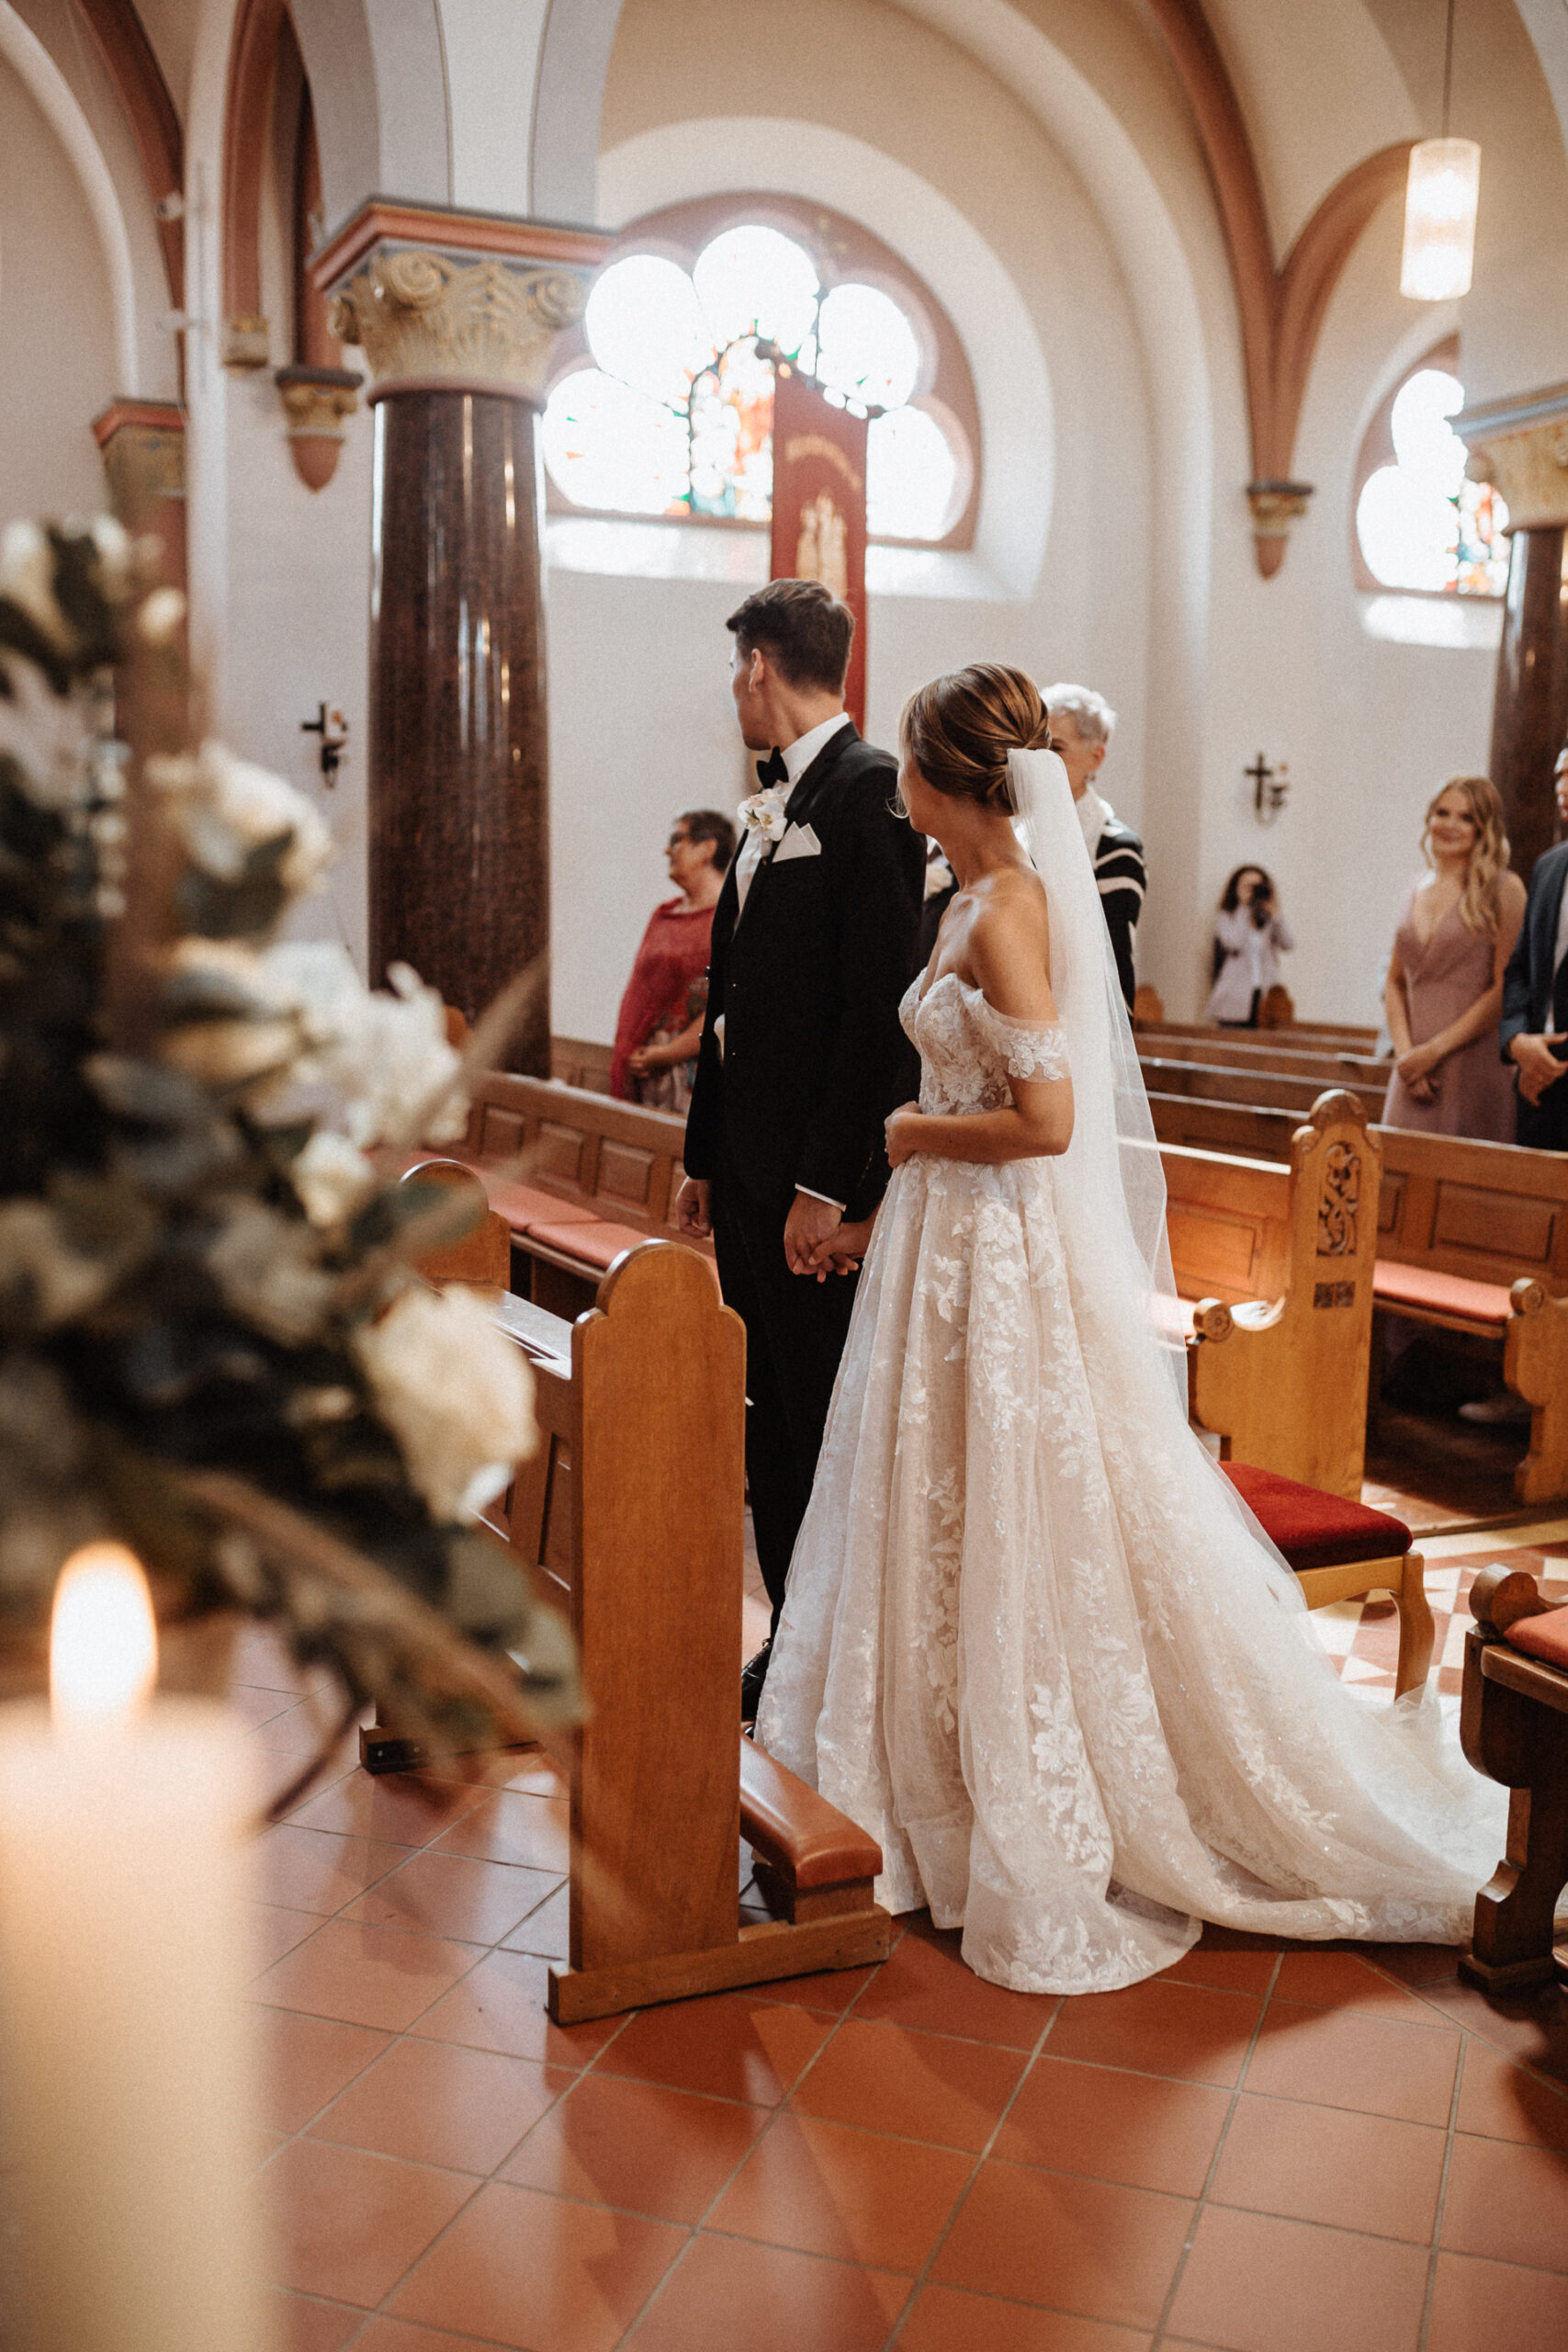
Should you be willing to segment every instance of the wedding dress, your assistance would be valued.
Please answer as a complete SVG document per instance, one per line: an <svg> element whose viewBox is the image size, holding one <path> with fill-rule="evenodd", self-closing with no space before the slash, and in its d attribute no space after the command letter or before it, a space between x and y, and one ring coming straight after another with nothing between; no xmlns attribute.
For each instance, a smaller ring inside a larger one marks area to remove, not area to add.
<svg viewBox="0 0 1568 2352"><path fill-rule="evenodd" d="M1053 753L1011 759L1048 902L1056 1026L1008 1020L957 974L910 987L901 1016L922 1057L920 1108L940 1114L1006 1105L1009 1080L1073 1076L1076 1126L1066 1153L994 1167L917 1155L894 1172L869 1250L757 1725L757 1739L881 1842L880 1901L896 1913L928 1904L938 1926L964 1928L963 1957L979 1974L1019 1990L1076 1994L1118 1988L1171 1964L1210 1921L1281 1937L1460 1941L1503 1847L1506 1792L1470 1772L1429 1692L1374 1707L1339 1681L1291 1574L1188 1425L1180 1355L1161 1334L1158 1299L1174 1294L1163 1241L1164 1180L1066 773Z"/></svg>

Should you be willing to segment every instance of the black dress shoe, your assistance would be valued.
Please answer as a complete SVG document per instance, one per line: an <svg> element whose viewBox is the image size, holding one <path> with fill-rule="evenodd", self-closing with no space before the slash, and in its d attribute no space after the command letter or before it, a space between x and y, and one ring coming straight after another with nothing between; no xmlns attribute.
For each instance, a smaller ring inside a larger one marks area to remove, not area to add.
<svg viewBox="0 0 1568 2352"><path fill-rule="evenodd" d="M754 1724L771 1656L771 1636L744 1667L741 1679L741 1722L745 1725Z"/></svg>

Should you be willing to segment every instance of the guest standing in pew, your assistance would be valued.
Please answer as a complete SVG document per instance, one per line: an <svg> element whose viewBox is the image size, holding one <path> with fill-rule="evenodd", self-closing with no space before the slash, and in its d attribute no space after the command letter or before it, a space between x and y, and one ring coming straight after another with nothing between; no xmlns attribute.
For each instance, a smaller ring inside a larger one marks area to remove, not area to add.
<svg viewBox="0 0 1568 2352"><path fill-rule="evenodd" d="M700 1039L714 913L735 848L735 827L730 818L715 810L694 810L676 817L666 847L667 871L679 894L657 906L643 936L620 1007L610 1080L611 1095L661 1109L684 1112L691 1098L691 1073Z"/></svg>
<svg viewBox="0 0 1568 2352"><path fill-rule="evenodd" d="M1100 694L1083 686L1063 681L1046 689L1043 697L1050 714L1051 743L1066 768L1110 935L1121 989L1131 1015L1136 993L1135 957L1136 932L1146 891L1146 867L1142 839L1120 819L1099 792L1094 780L1102 767L1118 717Z"/></svg>
<svg viewBox="0 0 1568 2352"><path fill-rule="evenodd" d="M1504 1057L1515 1065L1517 1093L1516 1141L1520 1145L1539 1149L1568 1150L1568 1086L1562 1081L1568 1053L1568 842L1561 842L1538 859L1532 874L1522 926L1505 976L1500 1035ZM1561 820L1568 824L1568 747L1564 747L1556 763L1555 791Z"/></svg>
<svg viewBox="0 0 1568 2352"><path fill-rule="evenodd" d="M921 1091L886 1123L892 1175L874 1224L757 1724L758 1742L879 1841L878 1901L963 1932L963 1959L979 1974L1021 1992L1108 1993L1170 1967L1198 1939L1204 1919L1272 1939L1460 1941L1501 1847L1507 1797L1468 1770L1431 1694L1374 1710L1337 1677L1293 1577L1189 1425L1185 1364L1163 1334L1156 1301L1171 1293L1160 1155L1071 793L1036 689L1021 673L983 663L925 686L905 709L900 787L913 826L938 837L959 881L928 970L908 989L902 1016L921 1054ZM1347 1506L1296 1487L1305 1526Z"/></svg>
<svg viewBox="0 0 1568 2352"><path fill-rule="evenodd" d="M686 1134L680 1227L698 1238L712 1231L724 1297L741 1314L748 1334L746 1459L758 1559L776 1624L853 1303L850 1250L833 1255L837 1237L868 1217L888 1180L883 1122L911 1086L916 1058L899 1026L898 1001L917 966L926 845L897 813L896 762L861 739L843 705L854 617L821 582L782 579L755 593L732 614L732 690L745 745L768 755L757 763L761 790L740 809L747 831L715 911L708 1003ZM767 1668L772 1636L742 1675L742 1719L752 1720Z"/></svg>
<svg viewBox="0 0 1568 2352"><path fill-rule="evenodd" d="M1213 989L1203 1017L1223 1026L1258 1028L1264 998L1280 981L1279 954L1293 950L1294 938L1279 910L1272 878L1258 865L1244 865L1229 877L1215 917L1213 960Z"/></svg>
<svg viewBox="0 0 1568 2352"><path fill-rule="evenodd" d="M1509 1079L1497 1056L1505 974L1524 917L1525 886L1508 867L1509 850L1500 797L1488 777L1462 775L1451 778L1427 807L1421 842L1429 871L1413 885L1401 908L1384 990L1385 1015L1396 1058L1382 1114L1384 1125L1494 1141L1513 1141L1515 1110Z"/></svg>

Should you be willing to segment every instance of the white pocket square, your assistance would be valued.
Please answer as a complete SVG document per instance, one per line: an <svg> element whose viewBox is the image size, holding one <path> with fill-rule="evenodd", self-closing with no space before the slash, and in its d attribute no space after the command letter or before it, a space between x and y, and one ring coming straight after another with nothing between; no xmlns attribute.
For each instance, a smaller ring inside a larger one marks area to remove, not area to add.
<svg viewBox="0 0 1568 2352"><path fill-rule="evenodd" d="M774 853L773 861L775 865L792 859L820 855L821 844L809 823L789 828Z"/></svg>

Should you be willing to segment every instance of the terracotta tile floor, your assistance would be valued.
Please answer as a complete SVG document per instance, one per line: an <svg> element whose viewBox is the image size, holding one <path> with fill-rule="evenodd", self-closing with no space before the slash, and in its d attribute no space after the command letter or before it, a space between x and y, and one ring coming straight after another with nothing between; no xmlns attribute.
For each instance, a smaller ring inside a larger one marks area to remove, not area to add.
<svg viewBox="0 0 1568 2352"><path fill-rule="evenodd" d="M545 1975L564 1932L564 1795L549 1764L525 1758L502 1791L367 1781L344 1747L322 1786L264 1839L255 1990L269 2045L260 2173L274 2220L280 2340L295 2352L1555 2352L1568 2341L1568 2001L1557 1995L1493 2005L1458 1983L1454 1952L1425 1947L1287 1947L1215 1930L1162 1978L1121 1993L1058 2002L981 1984L924 1917L904 1921L889 1962L559 2030L544 2015ZM1474 1568L1504 1555L1568 1589L1568 1525L1427 1543L1445 1691L1454 1690ZM310 1704L271 1645L247 1639L235 1688L270 1781L284 1781L310 1747ZM1318 1615L1348 1679L1374 1692L1393 1686L1393 1614L1352 1606Z"/></svg>

